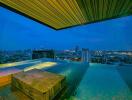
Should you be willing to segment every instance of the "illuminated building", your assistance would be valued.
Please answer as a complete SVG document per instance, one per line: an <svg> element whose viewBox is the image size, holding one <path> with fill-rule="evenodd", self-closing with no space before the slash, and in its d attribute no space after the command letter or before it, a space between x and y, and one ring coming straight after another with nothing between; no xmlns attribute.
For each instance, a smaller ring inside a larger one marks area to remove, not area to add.
<svg viewBox="0 0 132 100"><path fill-rule="evenodd" d="M84 48L82 50L82 62L89 62L89 50Z"/></svg>

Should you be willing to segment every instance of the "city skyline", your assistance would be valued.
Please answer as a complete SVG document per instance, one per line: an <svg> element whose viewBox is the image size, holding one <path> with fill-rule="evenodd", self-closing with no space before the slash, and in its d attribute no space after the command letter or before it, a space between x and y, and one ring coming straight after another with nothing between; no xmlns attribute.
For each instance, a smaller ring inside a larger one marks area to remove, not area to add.
<svg viewBox="0 0 132 100"><path fill-rule="evenodd" d="M59 50L67 49L75 47L77 45L82 48L88 48L92 50L132 50L132 40L131 42L132 32L131 28L132 24L132 16L125 17L109 20L91 24L74 27L57 31L50 28L46 26L40 24L36 22L17 14L1 7L0 8L0 50L14 50L25 49L32 48L30 49L37 48L51 48Z"/></svg>

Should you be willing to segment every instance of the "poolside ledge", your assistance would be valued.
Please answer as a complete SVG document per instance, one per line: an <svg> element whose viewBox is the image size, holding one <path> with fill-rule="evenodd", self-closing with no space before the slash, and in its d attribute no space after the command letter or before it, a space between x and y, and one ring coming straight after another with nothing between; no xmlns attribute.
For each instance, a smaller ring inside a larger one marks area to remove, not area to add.
<svg viewBox="0 0 132 100"><path fill-rule="evenodd" d="M26 72L23 72L13 75L12 80L12 85L11 83L12 89L13 90L17 90L18 92L18 90L22 92L34 100L52 100L65 86L65 77L60 75L44 71L37 69L32 69L34 70L30 70Z"/></svg>

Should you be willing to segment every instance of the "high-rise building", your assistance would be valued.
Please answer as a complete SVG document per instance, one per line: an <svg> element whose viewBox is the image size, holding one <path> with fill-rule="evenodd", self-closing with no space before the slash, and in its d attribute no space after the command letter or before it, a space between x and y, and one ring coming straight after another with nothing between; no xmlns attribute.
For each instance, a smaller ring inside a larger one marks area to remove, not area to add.
<svg viewBox="0 0 132 100"><path fill-rule="evenodd" d="M32 53L32 59L46 58L54 58L55 54L53 50L34 50Z"/></svg>
<svg viewBox="0 0 132 100"><path fill-rule="evenodd" d="M89 50L85 48L82 48L82 60L81 58L82 62L89 62Z"/></svg>
<svg viewBox="0 0 132 100"><path fill-rule="evenodd" d="M75 49L76 54L79 50L79 46L76 46Z"/></svg>

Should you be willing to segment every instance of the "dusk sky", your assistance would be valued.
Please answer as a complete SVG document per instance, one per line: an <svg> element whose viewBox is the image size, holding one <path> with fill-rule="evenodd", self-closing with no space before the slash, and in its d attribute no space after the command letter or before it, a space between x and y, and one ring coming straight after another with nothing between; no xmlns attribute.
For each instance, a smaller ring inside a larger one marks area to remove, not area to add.
<svg viewBox="0 0 132 100"><path fill-rule="evenodd" d="M0 8L0 50L16 50L20 49L39 48L44 48L63 49L69 49L73 48L77 45L84 48L88 48L92 50L94 49L107 50L132 50L132 16L130 16L109 20L96 23L79 26L74 27L61 30L57 31L48 27L48 26L43 25L32 20L15 13L1 7Z"/></svg>

